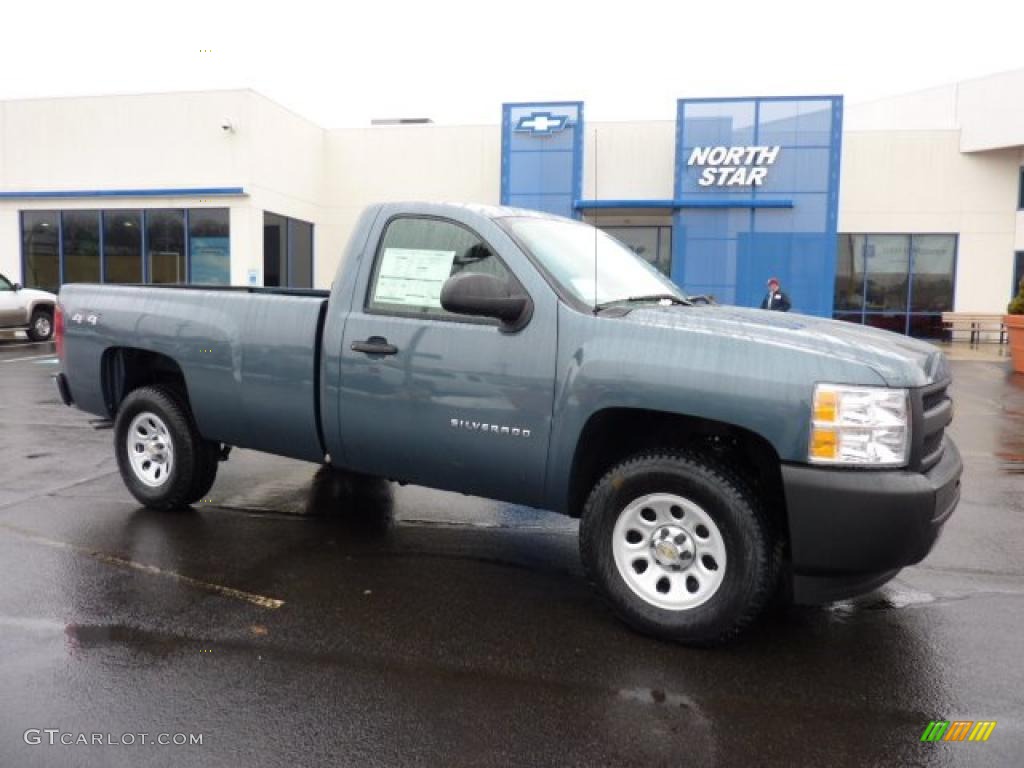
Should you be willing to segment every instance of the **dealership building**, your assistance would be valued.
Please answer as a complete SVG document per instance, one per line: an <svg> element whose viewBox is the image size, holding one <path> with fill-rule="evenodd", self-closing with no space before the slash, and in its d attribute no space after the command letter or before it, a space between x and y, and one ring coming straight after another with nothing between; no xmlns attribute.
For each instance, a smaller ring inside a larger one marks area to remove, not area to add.
<svg viewBox="0 0 1024 768"><path fill-rule="evenodd" d="M841 95L678 99L674 121L589 122L583 101L506 103L491 125L452 126L403 120L360 128L327 130L249 90L0 101L0 272L16 283L53 290L66 282L175 283L179 282L328 288L359 212L367 203L398 200L463 201L533 208L589 221L620 239L690 293L712 294L721 303L757 306L770 276L779 277L798 311L873 325L919 336L938 336L942 311L1002 312L1024 265L1024 69L862 104L845 103Z"/></svg>

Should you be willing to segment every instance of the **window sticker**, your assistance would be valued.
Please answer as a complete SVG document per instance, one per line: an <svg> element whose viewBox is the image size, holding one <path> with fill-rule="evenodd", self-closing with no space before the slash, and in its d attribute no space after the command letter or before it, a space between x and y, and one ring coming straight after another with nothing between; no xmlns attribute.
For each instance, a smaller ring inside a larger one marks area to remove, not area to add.
<svg viewBox="0 0 1024 768"><path fill-rule="evenodd" d="M395 305L441 308L440 295L443 284L450 276L456 251L400 248L386 248L383 254L373 297L373 302Z"/></svg>

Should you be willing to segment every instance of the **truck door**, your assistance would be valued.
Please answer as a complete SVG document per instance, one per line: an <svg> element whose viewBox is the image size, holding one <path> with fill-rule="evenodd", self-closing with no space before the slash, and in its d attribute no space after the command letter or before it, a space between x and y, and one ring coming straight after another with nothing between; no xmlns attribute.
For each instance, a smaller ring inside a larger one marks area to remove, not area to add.
<svg viewBox="0 0 1024 768"><path fill-rule="evenodd" d="M0 274L0 328L22 325L28 322L20 298L14 290L13 286L4 276Z"/></svg>
<svg viewBox="0 0 1024 768"><path fill-rule="evenodd" d="M365 260L342 342L338 413L345 465L357 470L424 485L527 504L541 504L552 413L556 347L556 307L553 295L538 296L516 277L501 254L477 232L453 220L427 216L397 215L383 224L374 258ZM534 313L528 325L516 333L502 332L497 321L451 314L440 308L440 288L450 275L466 271L487 273L519 282L534 300Z"/></svg>

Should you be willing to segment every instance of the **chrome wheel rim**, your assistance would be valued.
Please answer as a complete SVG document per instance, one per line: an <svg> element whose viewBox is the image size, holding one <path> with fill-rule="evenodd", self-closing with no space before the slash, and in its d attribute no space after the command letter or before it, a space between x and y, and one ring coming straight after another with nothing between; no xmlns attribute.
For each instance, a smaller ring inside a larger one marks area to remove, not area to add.
<svg viewBox="0 0 1024 768"><path fill-rule="evenodd" d="M52 326L49 317L42 315L37 317L34 324L34 330L38 336L46 337L50 335Z"/></svg>
<svg viewBox="0 0 1024 768"><path fill-rule="evenodd" d="M693 609L709 600L721 586L727 566L725 543L719 528L709 514L693 501L674 494L648 494L630 503L620 514L613 531L613 555L620 576L633 593L649 604L665 610L678 611Z"/></svg>
<svg viewBox="0 0 1024 768"><path fill-rule="evenodd" d="M132 420L127 434L126 445L132 470L137 479L148 487L157 488L167 483L174 466L174 447L165 422L153 412L141 412Z"/></svg>

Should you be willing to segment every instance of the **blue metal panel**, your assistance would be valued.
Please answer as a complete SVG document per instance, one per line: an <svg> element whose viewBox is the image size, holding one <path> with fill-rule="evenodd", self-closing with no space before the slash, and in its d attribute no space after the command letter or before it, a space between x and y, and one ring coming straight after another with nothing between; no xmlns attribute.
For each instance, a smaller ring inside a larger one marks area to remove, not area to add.
<svg viewBox="0 0 1024 768"><path fill-rule="evenodd" d="M569 217L577 216L575 203L580 199L582 186L584 118L582 101L564 102L510 103L503 104L501 176L500 200L502 204L534 209Z"/></svg>
<svg viewBox="0 0 1024 768"><path fill-rule="evenodd" d="M202 196L238 196L246 194L242 187L221 187L219 188L188 188L142 189L88 190L15 191L0 191L0 199L59 199L92 198L143 197L179 197Z"/></svg>
<svg viewBox="0 0 1024 768"><path fill-rule="evenodd" d="M759 307L768 277L778 277L791 297L795 311L831 317L834 291L842 117L842 96L804 96L694 99L679 99L677 117L674 204L674 217L672 279L691 292L711 292L722 302ZM699 184L705 167L729 167L731 163L688 164L695 147L777 147L779 152L760 184Z"/></svg>

